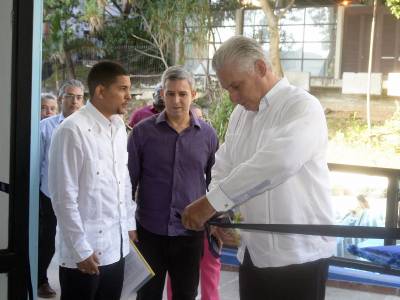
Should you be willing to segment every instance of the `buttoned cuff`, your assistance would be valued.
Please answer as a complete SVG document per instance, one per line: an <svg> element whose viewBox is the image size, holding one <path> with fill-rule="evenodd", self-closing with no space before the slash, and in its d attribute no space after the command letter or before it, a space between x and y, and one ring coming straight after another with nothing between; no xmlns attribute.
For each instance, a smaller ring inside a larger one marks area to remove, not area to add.
<svg viewBox="0 0 400 300"><path fill-rule="evenodd" d="M128 218L127 225L128 232L129 231L136 230L136 222L134 217L132 218L133 217Z"/></svg>
<svg viewBox="0 0 400 300"><path fill-rule="evenodd" d="M217 185L210 191L206 194L206 196L209 202L213 207L216 211L221 212L227 211L234 207L235 203L230 200L227 196L222 190L219 185Z"/></svg>
<svg viewBox="0 0 400 300"><path fill-rule="evenodd" d="M80 243L77 246L75 250L75 259L77 263L83 261L89 257L90 256L91 256L94 251L93 250L89 243L85 240Z"/></svg>

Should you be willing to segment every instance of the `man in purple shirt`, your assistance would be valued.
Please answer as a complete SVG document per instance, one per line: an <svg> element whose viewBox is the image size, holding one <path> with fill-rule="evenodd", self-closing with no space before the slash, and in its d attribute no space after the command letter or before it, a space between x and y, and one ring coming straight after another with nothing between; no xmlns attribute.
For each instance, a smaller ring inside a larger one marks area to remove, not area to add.
<svg viewBox="0 0 400 300"><path fill-rule="evenodd" d="M162 86L159 82L155 88L154 92L153 93L153 104L151 105L146 106L134 111L131 116L129 123L129 126L132 127L132 128L142 120L146 118L159 113L164 110L165 106L163 98L161 94L161 90Z"/></svg>
<svg viewBox="0 0 400 300"><path fill-rule="evenodd" d="M136 199L138 207L136 213L138 240L138 247L155 272L155 276L139 290L137 300L161 300L167 271L170 275L173 294L173 299L188 300L195 300L199 278L199 267L203 244L203 233L185 230L181 222L180 215L185 207L203 194L206 190L211 177L211 168L214 163L214 156L218 146L217 136L213 128L190 112L190 105L196 94L194 87L194 80L190 73L180 67L170 67L163 74L162 81L165 110L158 115L151 116L135 126L129 138L128 145L129 159L128 163L133 189L133 194L137 194Z"/></svg>

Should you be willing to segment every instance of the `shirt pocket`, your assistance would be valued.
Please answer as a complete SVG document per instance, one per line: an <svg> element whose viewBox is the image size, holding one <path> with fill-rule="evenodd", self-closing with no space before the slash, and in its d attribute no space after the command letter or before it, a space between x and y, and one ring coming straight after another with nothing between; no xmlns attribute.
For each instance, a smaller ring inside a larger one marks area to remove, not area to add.
<svg viewBox="0 0 400 300"><path fill-rule="evenodd" d="M89 159L85 161L83 168L81 184L80 189L82 191L80 194L80 206L84 217L90 220L97 220L101 219L101 190L105 185L104 178L105 180L104 164L104 160L97 160Z"/></svg>
<svg viewBox="0 0 400 300"><path fill-rule="evenodd" d="M104 170L103 166L104 164L102 160L97 160L90 159L86 160L83 167L82 178L81 182L84 184L83 188L87 190L88 191L92 191L97 189L100 187L100 183L101 179L104 175Z"/></svg>

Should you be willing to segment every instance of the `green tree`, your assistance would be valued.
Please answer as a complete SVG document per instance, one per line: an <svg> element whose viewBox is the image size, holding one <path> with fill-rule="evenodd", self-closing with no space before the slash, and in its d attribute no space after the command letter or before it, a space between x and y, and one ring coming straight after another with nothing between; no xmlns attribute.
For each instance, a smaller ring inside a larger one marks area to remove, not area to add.
<svg viewBox="0 0 400 300"><path fill-rule="evenodd" d="M385 2L388 7L393 15L397 18L400 19L400 0L386 0Z"/></svg>
<svg viewBox="0 0 400 300"><path fill-rule="evenodd" d="M59 69L64 65L66 66L68 78L76 78L76 75L73 56L79 51L88 48L92 49L95 48L94 44L89 40L82 37L77 37L75 30L80 26L82 26L82 18L84 15L84 10L79 10L81 5L79 0L44 0L44 15L45 31L43 43L43 55L44 61L49 61L55 66L57 78Z"/></svg>

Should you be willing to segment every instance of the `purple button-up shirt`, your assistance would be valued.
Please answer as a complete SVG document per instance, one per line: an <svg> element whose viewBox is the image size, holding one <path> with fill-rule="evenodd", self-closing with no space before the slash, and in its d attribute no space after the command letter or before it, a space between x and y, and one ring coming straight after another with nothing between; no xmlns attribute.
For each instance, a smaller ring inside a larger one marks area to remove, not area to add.
<svg viewBox="0 0 400 300"><path fill-rule="evenodd" d="M204 195L211 178L211 169L214 163L216 151L218 147L218 140L214 129L204 121L198 119L191 114L190 126L179 134L166 122L165 111L157 115L151 116L135 126L128 140L128 151L129 155L128 166L131 178L134 196L137 188L136 202L137 201L136 219L145 229L153 233L166 236L191 235L192 233L184 228L181 222L180 216L184 208L193 201Z"/></svg>

